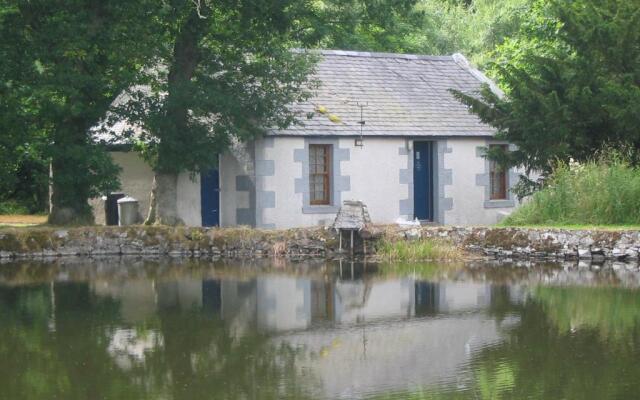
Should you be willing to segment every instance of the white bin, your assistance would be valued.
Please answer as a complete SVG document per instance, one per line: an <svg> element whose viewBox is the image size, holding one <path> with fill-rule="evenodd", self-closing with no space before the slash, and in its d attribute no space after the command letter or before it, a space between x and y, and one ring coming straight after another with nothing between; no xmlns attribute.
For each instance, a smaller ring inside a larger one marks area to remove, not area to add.
<svg viewBox="0 0 640 400"><path fill-rule="evenodd" d="M138 223L138 215L139 203L137 199L128 196L117 200L118 208L118 226L132 225Z"/></svg>

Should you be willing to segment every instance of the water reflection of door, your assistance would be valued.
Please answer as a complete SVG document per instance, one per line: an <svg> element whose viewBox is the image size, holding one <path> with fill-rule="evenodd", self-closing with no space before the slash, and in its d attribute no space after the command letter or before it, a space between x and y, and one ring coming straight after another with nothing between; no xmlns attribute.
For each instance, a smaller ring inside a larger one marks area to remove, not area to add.
<svg viewBox="0 0 640 400"><path fill-rule="evenodd" d="M439 284L428 282L415 282L415 308L416 316L424 316L433 315L438 312L439 300Z"/></svg>
<svg viewBox="0 0 640 400"><path fill-rule="evenodd" d="M220 315L221 311L222 301L221 285L219 280L203 280L202 285L202 302L203 310L212 314L216 315Z"/></svg>

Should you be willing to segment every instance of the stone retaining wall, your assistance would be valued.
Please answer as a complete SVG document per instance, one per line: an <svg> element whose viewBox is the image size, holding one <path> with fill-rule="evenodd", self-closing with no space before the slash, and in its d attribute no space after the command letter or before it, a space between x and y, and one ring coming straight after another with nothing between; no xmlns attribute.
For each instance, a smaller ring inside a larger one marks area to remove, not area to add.
<svg viewBox="0 0 640 400"><path fill-rule="evenodd" d="M418 236L428 238L447 238L467 250L473 252L480 252L488 256L499 258L566 260L587 260L598 261L602 260L637 261L639 256L640 248L640 231L575 230L555 229L508 228L485 227L481 228L457 227L439 227L437 228L422 228L418 230L404 230L405 237Z"/></svg>
<svg viewBox="0 0 640 400"><path fill-rule="evenodd" d="M326 256L326 249L332 247L333 234L327 229L303 229L276 231L260 230L245 228L199 228L140 226L130 227L87 227L64 229L44 228L0 230L0 259L73 256L146 255L160 255L180 257L214 257L247 258L270 256L285 256L289 258L320 257Z"/></svg>
<svg viewBox="0 0 640 400"><path fill-rule="evenodd" d="M261 230L245 228L183 228L134 226L130 227L87 227L63 229L57 228L25 228L0 230L0 259L70 256L153 255L202 257L254 258L272 256L293 258L328 257L336 255L338 247L337 236L333 230L322 228L279 230ZM640 231L619 231L470 227L409 227L385 226L374 227L362 234L368 240L367 249L374 249L376 241L384 237L396 240L417 240L423 238L447 240L470 252L497 258L565 260L600 260L637 261L640 253Z"/></svg>

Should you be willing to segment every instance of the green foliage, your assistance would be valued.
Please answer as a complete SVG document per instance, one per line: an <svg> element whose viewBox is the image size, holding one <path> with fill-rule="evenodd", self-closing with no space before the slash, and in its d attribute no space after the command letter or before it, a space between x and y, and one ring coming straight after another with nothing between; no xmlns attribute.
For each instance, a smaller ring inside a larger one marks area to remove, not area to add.
<svg viewBox="0 0 640 400"><path fill-rule="evenodd" d="M29 214L29 210L18 202L11 200L8 201L0 202L0 214L4 215L13 214Z"/></svg>
<svg viewBox="0 0 640 400"><path fill-rule="evenodd" d="M214 2L202 1L199 8L192 2L175 2L164 6L157 15L163 44L154 49L153 58L157 63L142 81L148 84L144 87L136 86L129 89L130 100L120 106L115 114L144 129L135 137L137 148L157 172L174 174L183 171L197 172L217 165L217 155L226 149L234 138L244 141L255 138L264 133L266 127L285 127L296 122L296 116L288 105L307 98L312 83L307 80L313 64L312 58L302 52L291 52L292 37L298 14L307 11L296 1L275 2L270 1L248 0L241 2L232 1ZM133 139L133 132L123 132L126 138Z"/></svg>
<svg viewBox="0 0 640 400"><path fill-rule="evenodd" d="M53 209L52 222L69 223L76 219L85 222L92 220L87 199L96 194L113 188L117 170L105 155L103 149L94 145L90 129L102 119L117 95L134 81L143 66L145 51L149 43L144 40L149 29L149 13L155 2L103 1L48 0L24 1L20 0L1 7L3 11L0 15L0 83L0 129L10 140L4 148L15 156L32 150L38 163L47 165L50 159L53 172ZM35 182L43 181L41 170Z"/></svg>
<svg viewBox="0 0 640 400"><path fill-rule="evenodd" d="M616 0L604 0L596 2L585 0L538 0L516 35L497 48L495 63L491 64L493 74L506 92L506 97L501 97L485 86L480 99L459 92L455 95L484 121L497 129L497 138L507 140L519 148L501 160L505 166L523 166L527 169L550 173L555 160L586 160L604 145L640 147L640 136L637 128L640 124L640 61L640 10L636 1Z"/></svg>
<svg viewBox="0 0 640 400"><path fill-rule="evenodd" d="M545 187L534 194L535 195L502 222L507 225L572 225L640 225L640 169L618 158L608 160L591 161L580 164L559 163L548 179Z"/></svg>
<svg viewBox="0 0 640 400"><path fill-rule="evenodd" d="M301 33L297 38L305 48L310 45L316 47L333 49L402 52L410 52L415 49L408 37L423 28L425 14L416 8L417 0L317 0L310 2L310 10L300 20Z"/></svg>
<svg viewBox="0 0 640 400"><path fill-rule="evenodd" d="M518 31L521 22L529 9L529 0L475 0L467 2L462 2L435 0L421 0L416 8L424 14L421 28L410 33L406 40L410 42L412 51L423 54L445 55L459 52L465 55L474 63L482 67L492 59L492 51L507 38Z"/></svg>
<svg viewBox="0 0 640 400"><path fill-rule="evenodd" d="M307 25L300 42L311 44L316 47L352 50L443 55L461 52L471 58L475 63L482 65L489 59L490 52L508 36L516 32L523 16L527 12L529 0L479 0L463 2L436 0L350 1L323 0L313 2L312 16L302 21L301 25Z"/></svg>
<svg viewBox="0 0 640 400"><path fill-rule="evenodd" d="M0 203L14 203L27 213L43 212L46 208L48 183L48 165L43 156L43 141L41 137L32 137L27 141L23 141L8 134L0 135ZM0 132L3 124L0 121Z"/></svg>

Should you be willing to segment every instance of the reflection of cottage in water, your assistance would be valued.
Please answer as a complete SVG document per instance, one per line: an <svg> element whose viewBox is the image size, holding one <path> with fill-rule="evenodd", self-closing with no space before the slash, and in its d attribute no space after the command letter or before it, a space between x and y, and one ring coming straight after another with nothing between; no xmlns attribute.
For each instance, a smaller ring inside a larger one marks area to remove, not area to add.
<svg viewBox="0 0 640 400"><path fill-rule="evenodd" d="M487 284L414 282L411 278L372 283L368 285L362 282L336 283L336 328L329 330L309 330L285 334L275 339L305 350L307 356L302 358L298 368L308 371L321 380L325 396L333 398L349 398L358 397L369 391L414 389L418 385L435 384L449 376L453 376L469 361L476 350L501 341L500 324L480 311L490 306L492 288ZM410 369L392 369L389 365L412 365ZM435 315L437 318L412 318L426 315Z"/></svg>
<svg viewBox="0 0 640 400"><path fill-rule="evenodd" d="M501 296L500 301L512 302L519 295L481 283L440 282L434 283L407 278L386 280L316 280L306 277L279 275L265 275L247 280L209 280L185 279L169 282L157 282L138 293L130 283L122 283L122 287L94 287L96 293L120 299L122 311L132 319L141 319L132 310L153 314L155 310L196 311L218 317L234 336L241 336L255 331L269 334L274 344L283 343L302 351L296 367L303 369L318 379L326 396L349 398L382 388L397 390L410 389L412 385L441 383L442 379L459 374L476 350L500 342L502 324L513 323L508 318L498 321L486 312L496 300L494 296ZM388 365L412 365L411 370L388 369ZM120 346L121 352L129 348Z"/></svg>
<svg viewBox="0 0 640 400"><path fill-rule="evenodd" d="M182 279L174 281L129 281L91 284L93 292L99 296L117 298L120 303L120 311L124 320L130 322L140 322L158 309L201 310L218 316L241 332L247 329L257 329L263 332L279 332L306 329L318 323L347 324L362 323L371 321L455 313L482 309L490 306L492 295L491 285L471 283L434 283L407 278L375 281L357 280L316 280L306 277L279 275L266 275L247 280L216 280Z"/></svg>

